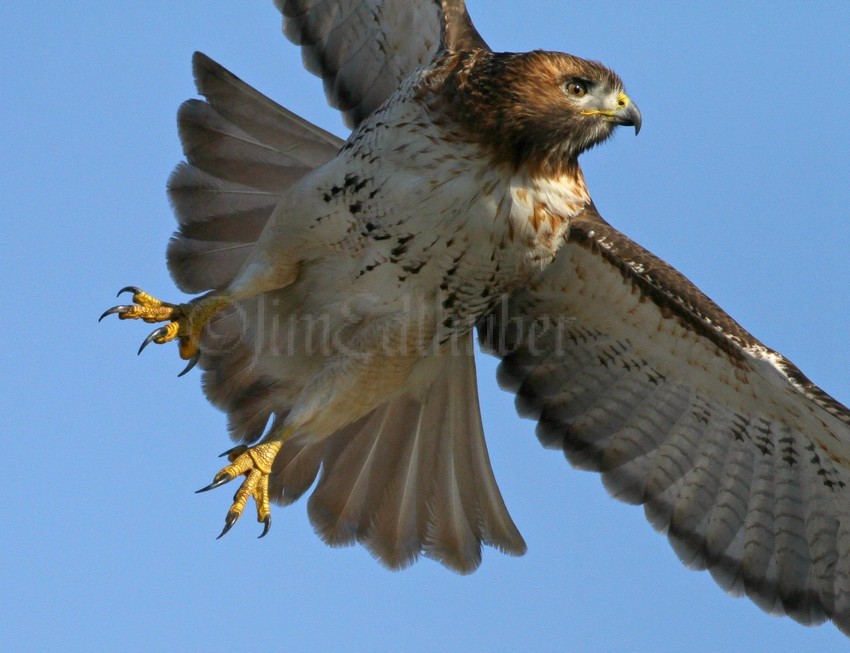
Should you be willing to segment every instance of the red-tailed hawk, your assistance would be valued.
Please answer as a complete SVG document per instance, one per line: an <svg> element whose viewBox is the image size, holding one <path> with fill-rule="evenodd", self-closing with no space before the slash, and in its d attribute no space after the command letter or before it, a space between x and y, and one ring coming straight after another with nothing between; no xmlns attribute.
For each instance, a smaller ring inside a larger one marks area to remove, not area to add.
<svg viewBox="0 0 850 653"><path fill-rule="evenodd" d="M135 304L109 309L121 317L167 322L143 343L178 340L182 357L200 363L209 400L229 413L232 437L241 442L210 488L246 475L225 522L228 531L253 496L265 534L270 522L269 500L290 504L319 480L307 506L318 532L330 544L361 542L389 567L403 567L423 553L462 573L478 567L483 543L520 555L526 548L504 505L489 464L478 411L471 338L476 329L484 348L502 359L499 379L517 394L519 412L538 420L543 445L562 449L574 465L598 471L616 497L640 504L689 566L708 569L721 586L807 624L830 618L846 633L850 628L850 414L780 355L764 347L680 274L612 228L595 211L577 162L578 154L606 139L617 124L640 127L640 115L616 75L601 65L559 53L493 54L472 26L462 1L282 1L285 34L302 46L307 67L323 77L331 104L341 109L354 131L345 143L278 106L199 53L193 62L201 100L186 102L179 113L186 159L168 185L181 228L169 247L169 266L181 290L206 294L186 304L165 304L131 286Z"/></svg>

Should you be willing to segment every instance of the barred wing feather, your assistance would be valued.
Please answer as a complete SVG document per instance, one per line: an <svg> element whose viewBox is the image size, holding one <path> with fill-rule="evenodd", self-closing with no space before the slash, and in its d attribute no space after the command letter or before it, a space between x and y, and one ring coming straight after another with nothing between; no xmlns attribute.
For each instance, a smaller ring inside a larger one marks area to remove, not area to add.
<svg viewBox="0 0 850 653"><path fill-rule="evenodd" d="M812 384L794 365L753 338L683 276L609 226L592 208L572 223L568 238L552 266L479 326L483 347L500 357L499 382L516 393L517 411L538 421L537 434L544 446L562 449L573 466L602 473L602 481L616 498L644 506L649 522L668 537L680 558L691 568L708 569L720 586L736 595L745 594L764 609L809 624L831 619L846 633L850 631L850 441L850 411Z"/></svg>

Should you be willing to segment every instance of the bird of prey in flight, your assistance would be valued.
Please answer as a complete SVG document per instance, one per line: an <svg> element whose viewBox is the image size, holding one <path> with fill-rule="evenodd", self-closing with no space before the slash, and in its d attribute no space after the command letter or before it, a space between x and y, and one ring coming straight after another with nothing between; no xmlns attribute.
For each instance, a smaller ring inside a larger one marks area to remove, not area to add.
<svg viewBox="0 0 850 653"><path fill-rule="evenodd" d="M643 506L650 524L666 534L685 565L706 570L728 592L747 595L762 608L810 624L830 620L850 634L850 413L780 354L764 346L678 272L616 230L598 214L577 161L581 153L605 141L617 126L641 127L641 115L617 74L595 62L556 52L495 53L475 30L462 0L277 0L286 36L301 47L306 68L322 77L328 99L354 131L345 142L284 109L199 52L192 61L200 99L183 103L178 116L184 154L167 187L180 226L168 248L168 266L180 290L201 295L185 303L165 303L130 285L134 303L110 308L104 315L162 323L142 344L178 341L180 356L203 369L203 387L210 401L227 412L235 447L207 490L245 476L226 517L224 535L253 500L265 535L271 522L271 503L290 504L315 485L307 509L318 534L332 546L361 542L386 566L401 569L423 554L463 574L479 566L483 543L517 556L527 549L507 510L491 469L480 420L472 344L476 333L484 350L500 358L499 381L515 394L518 413L536 420L541 444L562 451L573 466L598 472L616 498Z"/></svg>

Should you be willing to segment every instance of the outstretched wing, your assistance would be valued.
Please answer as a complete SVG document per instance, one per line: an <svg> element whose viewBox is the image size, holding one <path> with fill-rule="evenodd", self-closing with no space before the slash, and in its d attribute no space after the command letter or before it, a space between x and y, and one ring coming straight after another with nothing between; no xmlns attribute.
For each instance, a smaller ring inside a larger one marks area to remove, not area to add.
<svg viewBox="0 0 850 653"><path fill-rule="evenodd" d="M832 619L844 633L850 630L850 411L810 382L791 362L759 343L682 275L608 225L592 207L572 224L568 238L552 265L534 283L511 298L479 326L483 347L501 357L500 382L516 393L519 413L538 420L537 434L544 446L562 449L573 466L601 472L604 484L616 498L643 506L653 527L667 534L676 552L689 568L708 569L719 584L733 594L746 594L768 612L786 614L805 624Z"/></svg>
<svg viewBox="0 0 850 653"><path fill-rule="evenodd" d="M322 77L329 104L342 111L347 125L353 128L389 97L406 77L417 68L430 62L443 45L450 49L487 48L486 44L473 26L462 0L274 0L284 17L284 33L294 43L301 46L304 65L311 72Z"/></svg>
<svg viewBox="0 0 850 653"><path fill-rule="evenodd" d="M315 168L334 157L343 143L340 139L297 116L260 93L202 53L195 52L192 62L197 89L206 100L188 100L178 110L178 126L186 161L179 164L168 180L168 193L180 227L168 246L168 268L179 288L190 293L225 287L237 274L274 209L291 186Z"/></svg>

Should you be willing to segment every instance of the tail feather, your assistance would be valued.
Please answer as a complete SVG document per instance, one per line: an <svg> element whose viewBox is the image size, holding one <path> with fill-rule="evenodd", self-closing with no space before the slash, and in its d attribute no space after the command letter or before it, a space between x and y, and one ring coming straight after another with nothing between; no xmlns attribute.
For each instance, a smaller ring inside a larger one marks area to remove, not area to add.
<svg viewBox="0 0 850 653"><path fill-rule="evenodd" d="M475 477L475 460L470 454L469 442L478 438L474 434L481 433L476 394L473 402L459 393L475 385L460 388L451 388L446 384L440 384L439 393L432 396L430 403L439 408L435 413L444 423L464 425L461 429L453 428L446 429L439 423L428 425L440 436L436 446L436 471L430 479L433 486L429 508L431 518L426 543L426 555L457 571L466 572L474 570L481 563L481 540L498 546L502 540L494 540L481 530L491 518L501 521L506 514L500 494L490 510L480 504L479 483L487 481ZM474 374L474 364L464 366L458 373L466 376L469 369ZM485 467L490 469L486 448L483 452ZM489 517L482 519L479 512L487 510ZM516 542L516 538L508 537L509 541Z"/></svg>
<svg viewBox="0 0 850 653"><path fill-rule="evenodd" d="M481 544L487 544L517 556L525 552L525 543L508 514L491 469L479 416L472 351L462 355L445 355L441 369L427 390L415 397L405 393L330 437L326 442L320 479L308 505L310 518L324 542L338 546L361 542L383 563L394 569L411 565L420 554L432 558L461 573L471 573L481 562Z"/></svg>
<svg viewBox="0 0 850 653"><path fill-rule="evenodd" d="M386 425L395 439L381 446L398 452L395 465L380 469L372 484L384 489L381 504L371 509L368 529L361 541L382 563L391 568L404 568L413 563L427 540L429 532L429 523L435 516L429 509L430 487L435 471L437 447L441 425L427 422L442 421L443 416L435 411L429 414L421 403L408 397L402 402L394 402L387 410L395 414L393 422Z"/></svg>
<svg viewBox="0 0 850 653"><path fill-rule="evenodd" d="M295 437L285 443L275 460L273 464L270 486L270 496L275 497L276 502L282 505L289 505L302 496L313 484L317 476L326 451L327 440L317 442L301 437ZM280 415L278 419L282 419L285 415Z"/></svg>
<svg viewBox="0 0 850 653"><path fill-rule="evenodd" d="M404 425L404 416L409 414L413 403L408 397L402 397L343 429L330 438L323 461L323 474L319 486L310 501L309 508L311 520L325 542L333 546L346 545L367 537L372 521L372 511L384 503L402 452L400 447L394 446L393 437Z"/></svg>

